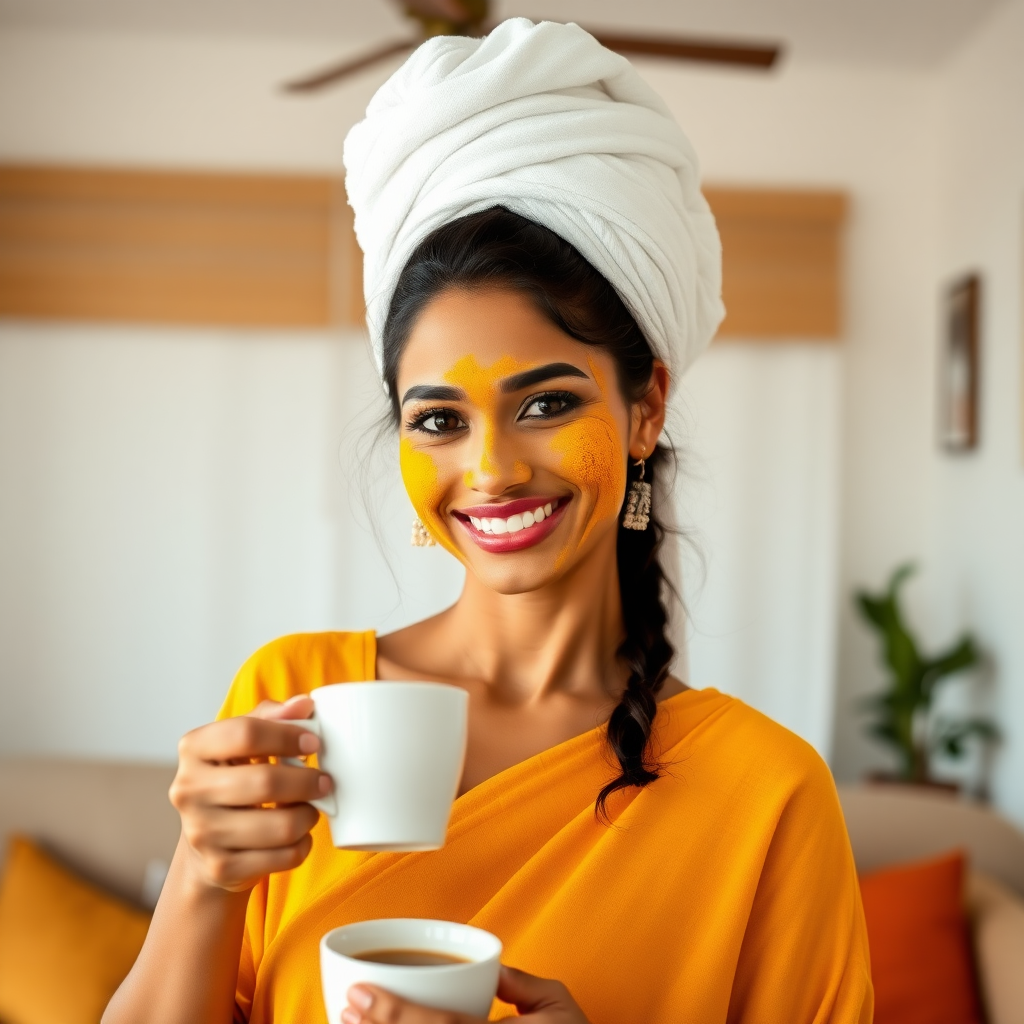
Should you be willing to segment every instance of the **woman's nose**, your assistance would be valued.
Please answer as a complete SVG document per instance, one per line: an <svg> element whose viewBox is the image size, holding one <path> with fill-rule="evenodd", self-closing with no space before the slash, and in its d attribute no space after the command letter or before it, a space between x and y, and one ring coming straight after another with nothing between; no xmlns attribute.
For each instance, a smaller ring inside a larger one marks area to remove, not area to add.
<svg viewBox="0 0 1024 1024"><path fill-rule="evenodd" d="M490 494L499 494L511 486L528 482L532 476L532 471L527 463L515 457L514 442L491 422L478 432L475 443L469 446L470 463L464 474L464 482L467 487Z"/></svg>

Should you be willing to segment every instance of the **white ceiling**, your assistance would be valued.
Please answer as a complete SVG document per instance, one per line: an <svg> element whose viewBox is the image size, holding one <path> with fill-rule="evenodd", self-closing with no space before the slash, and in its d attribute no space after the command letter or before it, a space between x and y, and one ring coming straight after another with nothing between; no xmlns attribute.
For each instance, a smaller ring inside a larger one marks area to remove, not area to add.
<svg viewBox="0 0 1024 1024"><path fill-rule="evenodd" d="M500 16L520 15L577 21L585 26L782 42L794 58L813 62L834 61L925 67L940 64L1005 0L627 0L495 0L495 13ZM0 27L125 30L325 39L333 35L341 43L390 39L408 30L392 0L0 0Z"/></svg>

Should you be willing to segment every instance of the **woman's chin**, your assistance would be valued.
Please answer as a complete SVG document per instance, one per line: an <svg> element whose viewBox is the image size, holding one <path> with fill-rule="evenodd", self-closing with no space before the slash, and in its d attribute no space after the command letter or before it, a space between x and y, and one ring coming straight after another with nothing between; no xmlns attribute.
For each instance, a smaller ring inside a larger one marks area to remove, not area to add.
<svg viewBox="0 0 1024 1024"><path fill-rule="evenodd" d="M483 550L471 542L460 544L463 564L485 588L500 594L509 595L539 591L561 578L574 560L568 555L573 546L552 536L543 543L518 550L496 553Z"/></svg>
<svg viewBox="0 0 1024 1024"><path fill-rule="evenodd" d="M565 573L561 570L556 571L550 558L544 566L510 565L488 566L468 565L468 569L486 589L502 595L514 595L541 591L558 580Z"/></svg>
<svg viewBox="0 0 1024 1024"><path fill-rule="evenodd" d="M481 550L471 543L460 543L461 558L468 571L487 589L503 595L519 594L539 591L558 582L591 558L613 530L593 530L586 538L586 543L581 545L583 529L564 529L534 547L497 554Z"/></svg>

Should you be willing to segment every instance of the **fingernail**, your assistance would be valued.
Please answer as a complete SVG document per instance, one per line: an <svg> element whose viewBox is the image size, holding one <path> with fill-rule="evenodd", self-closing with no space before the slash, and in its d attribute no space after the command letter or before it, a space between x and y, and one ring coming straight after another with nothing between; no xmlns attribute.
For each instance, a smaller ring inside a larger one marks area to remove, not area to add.
<svg viewBox="0 0 1024 1024"><path fill-rule="evenodd" d="M319 749L320 743L319 737L312 733L308 732L303 732L298 741L298 745L301 752L305 754L313 753Z"/></svg>
<svg viewBox="0 0 1024 1024"><path fill-rule="evenodd" d="M347 996L350 1004L363 1011L369 1010L373 1002L373 995L367 990L358 986L354 986L348 990Z"/></svg>
<svg viewBox="0 0 1024 1024"><path fill-rule="evenodd" d="M362 1014L348 1006L343 1012L341 1018L343 1024L361 1024L363 1019Z"/></svg>
<svg viewBox="0 0 1024 1024"><path fill-rule="evenodd" d="M325 795L331 792L333 788L333 783L331 777L326 774L321 774L318 783L320 793Z"/></svg>
<svg viewBox="0 0 1024 1024"><path fill-rule="evenodd" d="M295 702L304 699L309 695L303 694L296 694L289 698L284 702L285 705L289 705Z"/></svg>

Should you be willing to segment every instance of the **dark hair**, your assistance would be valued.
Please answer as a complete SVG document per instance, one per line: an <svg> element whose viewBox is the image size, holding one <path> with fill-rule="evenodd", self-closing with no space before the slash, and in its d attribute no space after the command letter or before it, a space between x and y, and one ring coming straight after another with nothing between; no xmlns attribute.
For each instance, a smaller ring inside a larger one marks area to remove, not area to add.
<svg viewBox="0 0 1024 1024"><path fill-rule="evenodd" d="M395 423L401 422L396 380L402 352L417 318L432 299L448 288L494 286L513 289L528 297L553 324L579 341L602 348L614 358L620 390L630 405L640 400L649 388L654 358L647 341L614 288L573 246L550 230L499 206L451 222L434 231L413 251L397 283L383 333L383 371ZM657 555L665 532L653 512L646 531L618 529L617 558L626 638L616 652L631 671L626 688L607 725L608 742L618 761L621 772L600 790L596 805L599 815L606 816L606 800L616 791L633 786L643 787L659 777L659 767L647 749L657 708L656 695L663 687L674 650L666 635L667 616L661 589L668 584ZM671 451L659 445L646 459L645 478L650 483ZM628 466L629 480L635 479L638 469Z"/></svg>

